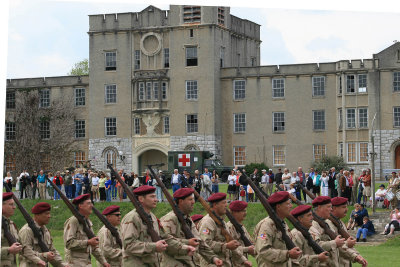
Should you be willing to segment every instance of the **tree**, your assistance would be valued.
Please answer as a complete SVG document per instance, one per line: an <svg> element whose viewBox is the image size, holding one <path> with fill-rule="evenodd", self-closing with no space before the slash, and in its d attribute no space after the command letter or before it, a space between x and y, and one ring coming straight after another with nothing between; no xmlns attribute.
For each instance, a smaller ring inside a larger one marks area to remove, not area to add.
<svg viewBox="0 0 400 267"><path fill-rule="evenodd" d="M73 76L77 76L88 75L89 73L89 64L88 59L85 59L81 61L77 63L76 62L74 66L68 74L69 75Z"/></svg>
<svg viewBox="0 0 400 267"><path fill-rule="evenodd" d="M259 174L261 174L261 170L263 169L267 170L269 169L268 166L267 166L263 163L251 163L244 166L245 171L246 169L246 174L249 175L253 173L255 168L257 168L259 172Z"/></svg>
<svg viewBox="0 0 400 267"><path fill-rule="evenodd" d="M329 171L330 168L335 167L336 170L341 170L339 169L344 168L347 166L345 162L344 161L343 157L335 156L323 156L321 160L312 162L311 167L312 167L318 171L319 173L322 171Z"/></svg>

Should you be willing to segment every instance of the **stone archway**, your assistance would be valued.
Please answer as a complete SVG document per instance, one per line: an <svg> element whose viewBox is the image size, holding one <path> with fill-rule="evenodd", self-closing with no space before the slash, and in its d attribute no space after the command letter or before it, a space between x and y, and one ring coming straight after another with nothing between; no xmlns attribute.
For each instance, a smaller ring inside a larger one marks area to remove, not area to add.
<svg viewBox="0 0 400 267"><path fill-rule="evenodd" d="M160 169L164 170L168 169L167 157L169 148L159 143L146 143L136 147L133 151L133 170L141 177L146 168L145 165L150 164L157 164L162 163L166 164Z"/></svg>

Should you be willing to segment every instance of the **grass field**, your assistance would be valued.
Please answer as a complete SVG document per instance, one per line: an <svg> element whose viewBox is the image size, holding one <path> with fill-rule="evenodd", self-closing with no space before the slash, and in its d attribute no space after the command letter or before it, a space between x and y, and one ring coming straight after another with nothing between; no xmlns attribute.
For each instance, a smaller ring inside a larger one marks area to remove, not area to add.
<svg viewBox="0 0 400 267"><path fill-rule="evenodd" d="M396 266L400 266L400 258L396 256L400 248L400 238L396 237L383 244L376 246L357 245L357 248L368 261L370 266L379 267ZM64 255L63 232L63 225L66 219L71 216L70 212L62 201L55 201L47 200L52 206L52 218L48 226L52 234L55 246L62 256ZM244 224L250 233L252 234L255 226L260 220L268 215L260 203L249 203L247 214ZM161 217L171 210L171 209L168 203L160 203L154 211L154 214L159 218ZM113 202L113 204L121 205L121 212L123 215L129 212L134 206L129 202ZM24 219L17 208L16 213L12 218L20 229L25 223ZM89 218L93 221L95 234L100 229L102 225L98 218L94 214ZM24 207L29 211L40 200L22 200ZM204 210L200 204L196 202L193 214L198 213L205 214ZM101 211L106 207L110 205L109 203L99 203L95 202L95 207ZM226 184L220 184L220 192L226 192ZM253 262L253 266L256 266L255 260L251 259ZM348 217L343 220L348 221ZM353 209L349 206L349 210Z"/></svg>

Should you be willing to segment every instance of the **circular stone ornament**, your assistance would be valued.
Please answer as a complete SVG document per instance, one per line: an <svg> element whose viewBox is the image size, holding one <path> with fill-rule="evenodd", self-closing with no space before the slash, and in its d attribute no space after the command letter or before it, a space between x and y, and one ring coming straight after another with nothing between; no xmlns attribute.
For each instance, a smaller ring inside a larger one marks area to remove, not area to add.
<svg viewBox="0 0 400 267"><path fill-rule="evenodd" d="M150 32L142 36L140 43L140 48L143 54L144 54L148 56L153 56L159 53L161 49L162 39L162 38L158 33Z"/></svg>

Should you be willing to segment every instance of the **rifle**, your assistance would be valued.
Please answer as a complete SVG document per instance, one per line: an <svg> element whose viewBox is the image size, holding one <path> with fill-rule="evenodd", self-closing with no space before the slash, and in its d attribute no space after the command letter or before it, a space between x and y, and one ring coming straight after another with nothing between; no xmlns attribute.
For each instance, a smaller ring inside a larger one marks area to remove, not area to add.
<svg viewBox="0 0 400 267"><path fill-rule="evenodd" d="M140 217L142 220L147 226L147 232L151 238L152 242L156 242L162 239L160 237L159 235L155 230L153 226L153 221L150 214L146 213L141 204L133 193L129 188L126 183L122 180L118 173L114 170L111 164L107 164L107 165L111 172L111 176L115 175L115 177L123 188L125 192L131 201Z"/></svg>
<svg viewBox="0 0 400 267"><path fill-rule="evenodd" d="M347 240L347 239L351 237L348 232L344 229L342 223L341 225L340 219L335 216L331 214L329 218L332 222L338 229L338 233L344 238ZM299 184L299 185L302 189L311 199L315 199L315 195L309 191L305 186L300 183Z"/></svg>
<svg viewBox="0 0 400 267"><path fill-rule="evenodd" d="M92 208L93 212L107 228L115 238L116 239L116 243L118 244L121 249L122 247L122 242L118 232L116 228L107 220L105 216L101 214L99 210L98 210L93 206Z"/></svg>
<svg viewBox="0 0 400 267"><path fill-rule="evenodd" d="M240 171L245 177L250 185L256 193L262 204L272 220L275 224L276 228L282 233L282 238L288 250L290 250L296 247L296 246L289 236L287 235L286 230L284 227L283 220L279 219L274 210L268 202L267 199L261 191L254 183L243 171L243 169L240 169Z"/></svg>
<svg viewBox="0 0 400 267"><path fill-rule="evenodd" d="M37 227L34 221L18 199L15 195L14 192L12 196L12 197L22 214L24 218L27 222L33 233L35 238L37 238L39 246L43 253L44 252L48 252L50 251L46 243L44 242L43 237L42 231ZM9 190L8 186L6 183L5 185L8 191ZM16 242L14 237L14 242L11 243L11 244ZM4 216L3 218L3 224L4 222ZM12 237L11 233L10 234Z"/></svg>
<svg viewBox="0 0 400 267"><path fill-rule="evenodd" d="M7 228L8 223L5 217L3 215L2 218L2 226L4 235L6 238L9 244L9 246L13 246L11 245L18 242L15 238L11 233L8 227Z"/></svg>
<svg viewBox="0 0 400 267"><path fill-rule="evenodd" d="M79 213L78 211L68 199L56 185L47 177L46 178L49 183L50 183L60 196L61 198L72 213L76 218L81 225L83 226L83 230L89 239L96 237L94 233L89 227L87 221L84 216Z"/></svg>
<svg viewBox="0 0 400 267"><path fill-rule="evenodd" d="M224 220L220 217L216 215L214 211L212 211L209 205L200 195L196 190L194 190L194 194L197 199L206 210L209 215L214 221L221 231L221 233L225 238L227 242L231 242L229 241L234 240L230 233L226 230ZM183 175L182 178L185 183L187 187L193 188L186 180L186 179Z"/></svg>
<svg viewBox="0 0 400 267"><path fill-rule="evenodd" d="M230 209L226 209L226 215L234 227L236 231L240 234L240 237L246 247L254 245L252 243L247 237L243 229L243 227L235 218L229 210ZM213 194L213 192L206 186L207 191L211 194Z"/></svg>
<svg viewBox="0 0 400 267"><path fill-rule="evenodd" d="M153 165L147 165L150 171L152 178L153 176L156 180L159 187L160 186L162 190L173 210L179 221L181 225L181 230L182 230L184 234L186 239L190 239L194 238L194 236L190 228L185 220L183 216L184 216L181 210L178 208L177 204L173 199L168 190L162 181L156 174L152 168ZM162 166L165 164L159 164L156 166Z"/></svg>

